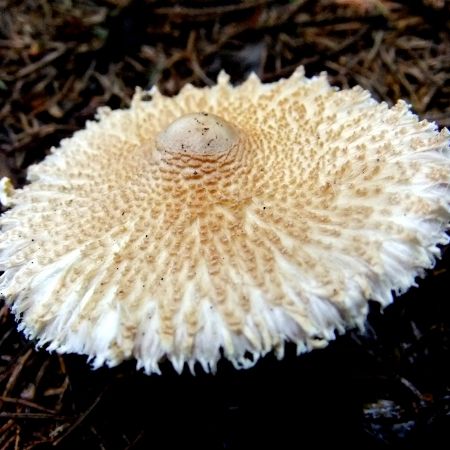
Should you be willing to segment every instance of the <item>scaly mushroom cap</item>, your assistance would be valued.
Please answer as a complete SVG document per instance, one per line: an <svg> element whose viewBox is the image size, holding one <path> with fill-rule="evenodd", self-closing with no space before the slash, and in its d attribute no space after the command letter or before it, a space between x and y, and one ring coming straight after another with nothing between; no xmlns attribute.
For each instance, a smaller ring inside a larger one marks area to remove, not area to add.
<svg viewBox="0 0 450 450"><path fill-rule="evenodd" d="M418 120L403 101L392 108L376 102L362 87L339 91L328 84L325 75L309 79L298 69L289 79L262 85L255 75L240 86L232 88L226 75L221 74L215 87L198 89L188 85L175 98L164 97L155 89L145 95L138 90L129 110L100 109L97 120L67 139L42 162L29 168L27 186L10 194L7 201L13 207L1 217L0 269L4 270L0 290L15 313L25 334L54 351L87 354L96 366L106 363L111 366L134 356L147 373L158 372L161 359L168 357L177 371L199 362L206 371L214 371L221 354L238 367L247 367L272 349L282 358L286 340L296 343L299 352L322 346L348 327L363 326L370 298L386 306L395 294L408 290L441 253L437 245L448 243L450 160L447 129L438 133L434 124Z"/></svg>

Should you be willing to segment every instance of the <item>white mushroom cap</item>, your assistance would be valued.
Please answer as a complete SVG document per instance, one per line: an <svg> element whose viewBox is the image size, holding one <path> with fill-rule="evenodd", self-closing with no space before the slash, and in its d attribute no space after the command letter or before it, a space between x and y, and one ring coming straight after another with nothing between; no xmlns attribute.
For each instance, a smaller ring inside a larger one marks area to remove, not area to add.
<svg viewBox="0 0 450 450"><path fill-rule="evenodd" d="M214 371L222 355L238 367L248 367L272 349L282 358L286 341L295 342L299 352L322 346L349 327L364 326L370 298L386 306L393 300L393 292L402 293L415 284L415 278L434 265L440 245L448 242L446 231L450 218L450 162L448 130L438 132L434 124L418 120L403 101L392 108L376 102L362 87L339 91L329 85L324 75L308 79L300 68L289 79L262 85L255 75L238 87L231 87L227 75L221 74L215 87L198 89L188 85L176 97L167 98L154 89L148 94L137 91L129 110L100 109L97 120L64 141L44 161L29 168L29 185L6 196L12 208L1 217L0 256L0 291L13 310L25 334L50 350L88 354L95 366L116 364L133 357L146 373L159 372L159 362L167 356L179 372L187 362L192 371L198 361L206 371Z"/></svg>

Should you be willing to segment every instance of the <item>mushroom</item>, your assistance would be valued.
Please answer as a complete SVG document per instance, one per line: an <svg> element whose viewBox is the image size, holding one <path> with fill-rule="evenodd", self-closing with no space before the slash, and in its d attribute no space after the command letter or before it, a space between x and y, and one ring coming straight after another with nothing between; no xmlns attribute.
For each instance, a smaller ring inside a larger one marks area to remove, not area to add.
<svg viewBox="0 0 450 450"><path fill-rule="evenodd" d="M88 122L85 129L64 140L41 162L30 167L26 187L2 193L10 208L1 218L0 257L0 292L12 309L24 334L52 351L86 354L95 367L105 364L112 366L132 357L146 373L160 372L159 363L167 357L178 372L199 362L205 371L214 371L222 356L239 368L248 368L271 350L282 359L286 342L294 342L299 353L323 346L350 327L364 327L370 299L384 306L412 286L440 257L440 246L449 242L446 232L450 218L450 162L448 130L437 131L436 124L419 120L402 100L392 108L373 99L362 87L340 90L330 86L325 74L307 79L301 67L289 78L265 85L253 74L241 86L233 87L223 72L214 87L196 88L187 84L176 97L164 97L155 87L148 93L137 90L129 110L100 109L96 121Z"/></svg>

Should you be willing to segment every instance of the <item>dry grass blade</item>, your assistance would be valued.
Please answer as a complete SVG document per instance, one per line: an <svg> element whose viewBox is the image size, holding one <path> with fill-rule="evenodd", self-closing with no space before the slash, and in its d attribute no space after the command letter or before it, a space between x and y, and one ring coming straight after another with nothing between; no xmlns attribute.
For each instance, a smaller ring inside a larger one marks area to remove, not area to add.
<svg viewBox="0 0 450 450"><path fill-rule="evenodd" d="M52 442L52 446L57 446L63 441L67 439L87 418L97 406L108 388L107 388L101 392L90 406L86 410L82 412L67 430L60 436Z"/></svg>

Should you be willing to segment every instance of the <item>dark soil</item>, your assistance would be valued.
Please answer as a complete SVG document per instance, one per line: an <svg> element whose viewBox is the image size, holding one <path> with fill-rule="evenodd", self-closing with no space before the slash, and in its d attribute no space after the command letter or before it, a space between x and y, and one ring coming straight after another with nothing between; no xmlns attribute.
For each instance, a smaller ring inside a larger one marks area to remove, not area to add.
<svg viewBox="0 0 450 450"><path fill-rule="evenodd" d="M269 355L249 371L237 371L224 361L215 375L176 375L168 363L163 365L163 376L146 376L136 371L132 361L113 369L91 370L84 357L49 354L44 350L37 350L18 333L6 307L0 310L0 450L61 448L66 449L162 449L169 448L222 449L338 447L376 449L447 449L450 441L450 321L449 284L450 253L447 248L437 266L422 281L383 312L373 303L366 333L349 332L324 349L297 358L292 347L282 362ZM401 98L409 102L416 113L443 126L450 126L450 2L443 0L403 1L367 0L217 1L201 0L189 2L129 0L0 0L0 176L10 176L17 187L23 185L27 166L44 158L50 147L83 126L86 120L93 118L97 106L125 107L137 85L147 88L155 84L166 94L174 94L187 82L197 85L213 84L219 71L224 68L238 84L253 70L266 82L288 76L301 63L309 76L327 70L332 83L342 88L358 84L370 90L377 99L392 103Z"/></svg>

